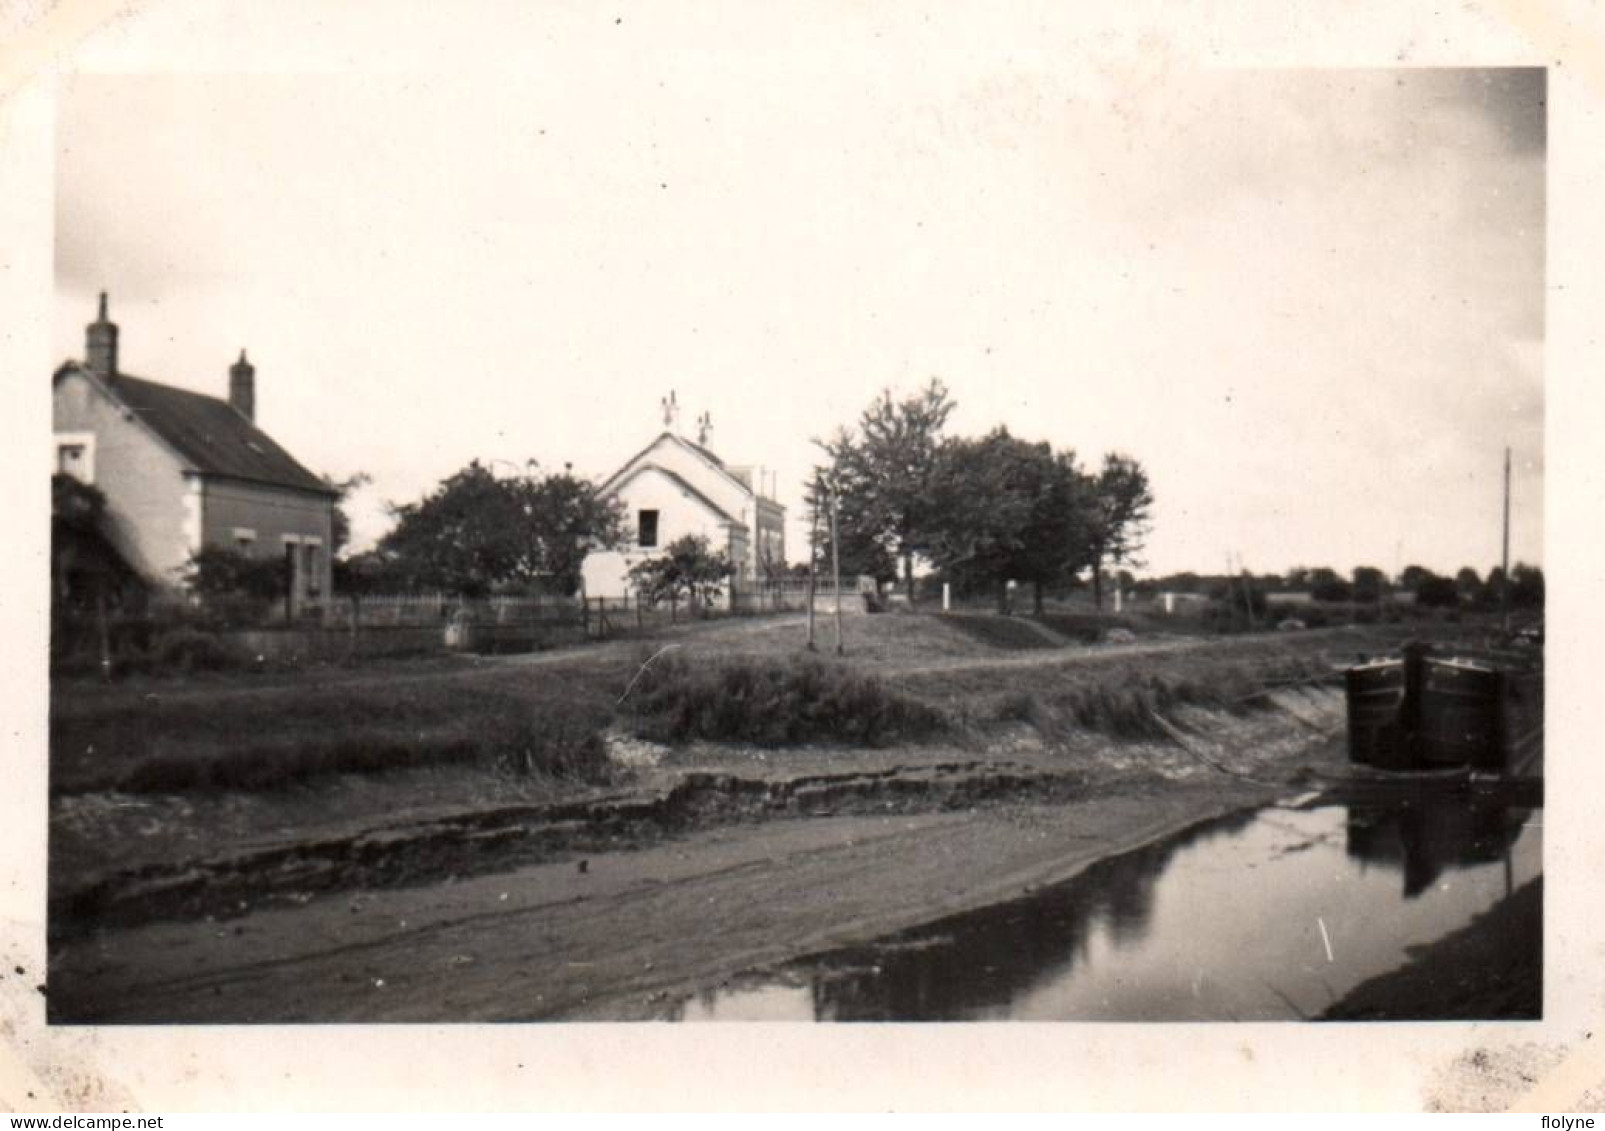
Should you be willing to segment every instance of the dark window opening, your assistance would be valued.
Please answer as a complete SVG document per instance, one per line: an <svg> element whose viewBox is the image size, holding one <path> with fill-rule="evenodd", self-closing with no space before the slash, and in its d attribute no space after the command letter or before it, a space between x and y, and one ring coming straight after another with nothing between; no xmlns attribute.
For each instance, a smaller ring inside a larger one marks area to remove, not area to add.
<svg viewBox="0 0 1605 1131"><path fill-rule="evenodd" d="M638 545L644 548L653 548L657 546L658 534L658 522L659 512L655 510L640 510L638 517Z"/></svg>

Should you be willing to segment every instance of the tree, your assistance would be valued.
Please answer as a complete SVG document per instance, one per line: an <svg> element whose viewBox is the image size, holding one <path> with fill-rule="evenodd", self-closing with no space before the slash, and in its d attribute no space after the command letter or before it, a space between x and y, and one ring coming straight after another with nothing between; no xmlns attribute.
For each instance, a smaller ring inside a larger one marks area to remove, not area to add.
<svg viewBox="0 0 1605 1131"><path fill-rule="evenodd" d="M52 478L51 540L52 610L64 615L69 604L91 604L108 598L117 601L141 587L136 574L122 558L107 535L106 499L99 489L70 475L57 473Z"/></svg>
<svg viewBox="0 0 1605 1131"><path fill-rule="evenodd" d="M1472 605L1478 601L1483 590L1482 581L1478 573L1474 568L1467 566L1461 568L1457 573L1454 580L1459 602L1466 605Z"/></svg>
<svg viewBox="0 0 1605 1131"><path fill-rule="evenodd" d="M844 567L882 567L887 560L901 565L907 595L913 600L913 557L926 552L933 513L932 488L942 441L941 432L955 405L943 383L934 377L922 391L898 401L888 389L860 416L856 434L843 429L821 444L830 461L826 471L838 497L838 529Z"/></svg>
<svg viewBox="0 0 1605 1131"><path fill-rule="evenodd" d="M1050 445L1017 439L1000 427L979 440L951 440L944 445L933 485L934 512L929 531L928 551L934 563L962 584L982 583L996 586L1000 610L1007 610L1007 584L1011 579L1033 583L1035 609L1041 612L1043 587L1064 579L1091 562L1090 490L1071 453L1054 453Z"/></svg>
<svg viewBox="0 0 1605 1131"><path fill-rule="evenodd" d="M617 546L624 536L623 504L597 495L591 485L568 472L542 473L532 460L525 475L499 478L477 460L440 483L436 490L416 503L391 507L397 526L380 541L378 551L395 577L409 587L430 587L477 597L498 589L543 589L569 594L579 587L582 561L592 546Z"/></svg>
<svg viewBox="0 0 1605 1131"><path fill-rule="evenodd" d="M1378 603L1383 596L1386 580L1384 572L1378 568L1358 565L1352 572L1352 593L1354 601L1370 604Z"/></svg>
<svg viewBox="0 0 1605 1131"><path fill-rule="evenodd" d="M192 591L204 597L244 596L264 600L285 596L289 591L290 574L287 562L283 556L250 557L232 549L208 545L192 555L187 567L187 583Z"/></svg>
<svg viewBox="0 0 1605 1131"><path fill-rule="evenodd" d="M1511 570L1511 591L1510 602L1512 606L1520 608L1542 608L1545 600L1545 585L1543 572L1540 568L1518 563Z"/></svg>
<svg viewBox="0 0 1605 1131"><path fill-rule="evenodd" d="M642 598L655 605L665 599L676 605L683 596L694 605L698 597L705 603L711 600L733 572L733 567L722 551L713 551L707 539L699 535L686 535L668 544L662 552L631 567L628 576Z"/></svg>
<svg viewBox="0 0 1605 1131"><path fill-rule="evenodd" d="M1506 574L1503 568L1499 566L1493 566L1488 573L1482 590L1480 603L1487 607L1498 607L1507 582Z"/></svg>
<svg viewBox="0 0 1605 1131"><path fill-rule="evenodd" d="M1310 575L1311 594L1314 600L1324 602L1340 602L1349 600L1352 595L1352 587L1331 568L1323 567L1311 570Z"/></svg>
<svg viewBox="0 0 1605 1131"><path fill-rule="evenodd" d="M1044 588L1072 579L1082 570L1094 564L1094 492L1091 480L1080 471L1073 451L1054 452L1044 442L1022 456L1020 487L1030 496L1031 503L1019 547L1009 564L1010 576L1033 583L1033 612L1042 615ZM1129 586L1135 580L1128 571L1122 571L1123 582Z"/></svg>
<svg viewBox="0 0 1605 1131"><path fill-rule="evenodd" d="M1091 514L1089 529L1092 573L1096 608L1102 609L1102 569L1105 564L1142 566L1140 555L1148 531L1149 513L1153 500L1146 473L1135 459L1119 453L1110 453L1105 456L1102 468L1093 484Z"/></svg>
<svg viewBox="0 0 1605 1131"><path fill-rule="evenodd" d="M1403 569L1398 578L1398 584L1405 590L1414 591L1421 581L1435 576L1431 570L1419 565L1412 564Z"/></svg>
<svg viewBox="0 0 1605 1131"><path fill-rule="evenodd" d="M847 511L842 511L843 502L838 501L837 531L839 559L843 577L867 575L879 582L895 581L898 576L898 560L876 532L858 519L860 512L853 511L854 501L846 501ZM838 490L836 467L815 469L804 490L804 503L812 534L811 545L815 555L814 564L822 572L828 572L832 558L829 513L829 499L832 490ZM802 564L806 576L807 563Z"/></svg>
<svg viewBox="0 0 1605 1131"><path fill-rule="evenodd" d="M1430 574L1418 581L1415 590L1417 604L1423 607L1431 607L1444 608L1457 606L1459 602L1459 594L1455 583L1452 579Z"/></svg>

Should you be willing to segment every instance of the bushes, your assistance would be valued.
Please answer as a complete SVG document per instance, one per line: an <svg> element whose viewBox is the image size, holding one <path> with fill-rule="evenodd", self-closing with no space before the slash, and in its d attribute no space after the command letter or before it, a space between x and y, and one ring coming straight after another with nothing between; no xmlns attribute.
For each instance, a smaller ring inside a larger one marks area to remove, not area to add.
<svg viewBox="0 0 1605 1131"><path fill-rule="evenodd" d="M695 738L751 742L770 747L817 741L837 741L876 745L939 731L946 721L936 709L893 692L876 679L839 664L815 659L737 660L695 664L674 655L661 657L643 672L625 704L642 736L661 741L679 742Z"/></svg>
<svg viewBox="0 0 1605 1131"><path fill-rule="evenodd" d="M194 671L217 671L243 668L250 665L250 657L238 649L227 645L214 634L186 627L179 627L164 633L154 641L150 653L151 664L156 668L187 673Z"/></svg>
<svg viewBox="0 0 1605 1131"><path fill-rule="evenodd" d="M462 728L447 728L434 734L361 734L298 742L263 742L220 750L159 753L131 764L117 779L99 782L97 787L139 793L274 789L328 774L368 774L427 766L474 764L521 776L538 773L593 782L607 779L607 755L598 728L577 716L538 719L528 715L517 718L482 721L473 734Z"/></svg>
<svg viewBox="0 0 1605 1131"><path fill-rule="evenodd" d="M52 696L50 725L51 789L59 795L114 790L153 792L270 789L331 774L366 774L426 766L464 765L495 772L595 781L606 780L610 768L600 734L612 718L610 689L600 681L552 675L530 684L509 674L506 687L468 687L455 680L379 683L219 688L212 694L174 696L116 690L86 698Z"/></svg>

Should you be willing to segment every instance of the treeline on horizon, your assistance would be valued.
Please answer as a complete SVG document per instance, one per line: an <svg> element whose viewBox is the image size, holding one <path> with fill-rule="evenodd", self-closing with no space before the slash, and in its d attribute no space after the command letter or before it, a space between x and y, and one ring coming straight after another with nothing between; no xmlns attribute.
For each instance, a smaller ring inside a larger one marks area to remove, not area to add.
<svg viewBox="0 0 1605 1131"><path fill-rule="evenodd" d="M1123 587L1139 596L1154 597L1167 592L1239 600L1244 591L1257 595L1300 594L1322 603L1373 604L1403 596L1426 608L1497 608L1505 599L1514 608L1542 608L1545 598L1545 582L1542 568L1518 562L1510 570L1508 580L1502 567L1494 566L1484 575L1471 566L1461 567L1453 576L1441 575L1419 565L1409 565L1392 577L1378 567L1358 566L1346 576L1329 567L1296 567L1283 574L1202 574L1186 571L1139 580L1126 572L1121 578Z"/></svg>

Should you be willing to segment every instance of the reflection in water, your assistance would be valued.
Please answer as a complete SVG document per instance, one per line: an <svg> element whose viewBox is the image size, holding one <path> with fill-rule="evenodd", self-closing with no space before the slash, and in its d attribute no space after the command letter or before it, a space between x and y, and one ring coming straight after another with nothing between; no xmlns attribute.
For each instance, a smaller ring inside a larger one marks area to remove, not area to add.
<svg viewBox="0 0 1605 1131"><path fill-rule="evenodd" d="M1453 794L1412 797L1400 805L1385 809L1350 807L1347 828L1347 852L1351 857L1403 871L1405 898L1413 898L1430 889L1447 869L1483 863L1501 863L1527 821L1529 810L1513 808L1494 798Z"/></svg>
<svg viewBox="0 0 1605 1131"><path fill-rule="evenodd" d="M1313 1016L1358 982L1402 964L1409 949L1458 928L1539 872L1539 831L1528 810L1461 794L1304 811L1269 810L1206 823L1171 839L1097 864L1067 883L1017 901L958 915L866 945L831 952L749 982L683 1002L672 1015L686 1019L788 1018L852 1021L984 1018L1219 1019Z"/></svg>

